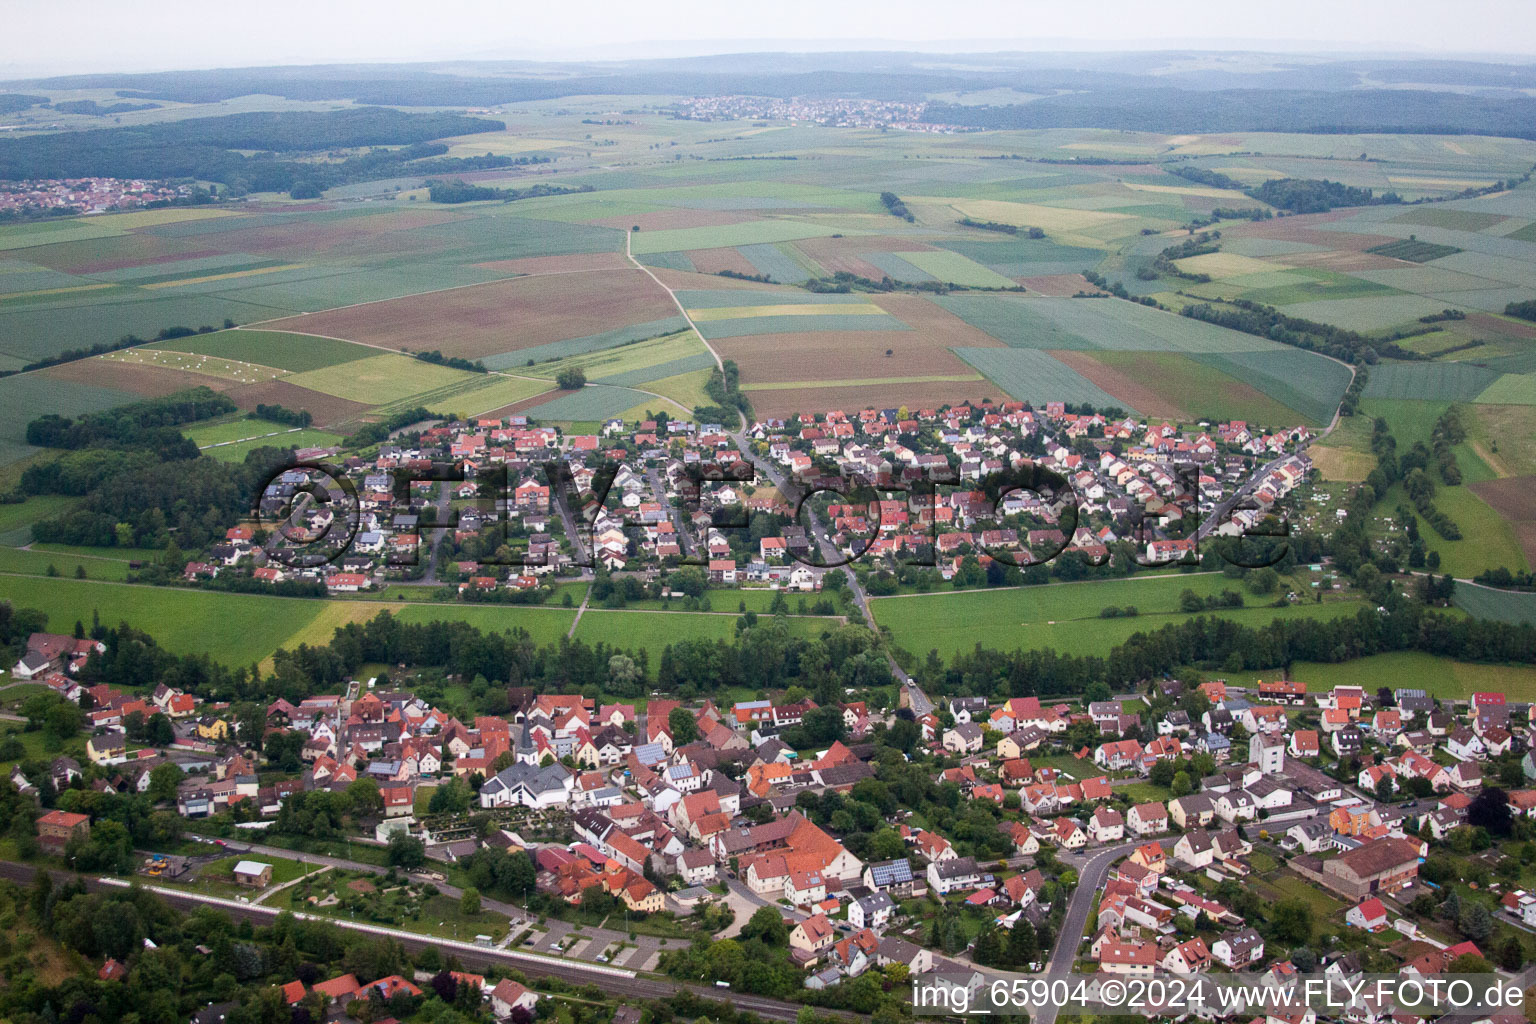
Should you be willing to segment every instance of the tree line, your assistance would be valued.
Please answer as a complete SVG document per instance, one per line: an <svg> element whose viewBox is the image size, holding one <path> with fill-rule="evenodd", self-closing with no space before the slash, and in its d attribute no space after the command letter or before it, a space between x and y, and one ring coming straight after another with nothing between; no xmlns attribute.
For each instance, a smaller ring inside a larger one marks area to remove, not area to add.
<svg viewBox="0 0 1536 1024"><path fill-rule="evenodd" d="M0 151L0 179L74 178L95 176L160 180L186 178L219 182L241 191L289 190L302 181L323 186L401 174L414 161L447 153L446 147L412 148L431 140L503 129L501 122L449 113L407 113L387 108L361 107L334 111L255 112L134 126L37 135L10 140ZM372 146L405 148L378 151L332 163L279 159L275 154L299 154Z"/></svg>

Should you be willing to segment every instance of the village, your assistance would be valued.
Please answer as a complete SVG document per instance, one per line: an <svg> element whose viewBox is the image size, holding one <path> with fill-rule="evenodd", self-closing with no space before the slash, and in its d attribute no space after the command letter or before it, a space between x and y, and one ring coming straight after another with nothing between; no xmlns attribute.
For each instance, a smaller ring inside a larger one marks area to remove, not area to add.
<svg viewBox="0 0 1536 1024"><path fill-rule="evenodd" d="M62 755L37 779L16 768L11 784L51 807L36 823L42 852L70 860L92 849L91 793L154 793L192 835L239 859L211 891L283 896L306 908L369 906L378 878L366 863L320 884L275 841L317 815L316 794L367 795L348 841L389 851L413 899L468 899L447 878L493 879L491 864L526 857L527 886L516 899L486 900L502 913L474 942L602 964L732 985L667 948L665 936L731 936L782 925L787 962L811 993L878 971L888 980L939 971L977 990L1007 972L1078 969L1125 976L1255 970L1282 980L1306 973L1521 971L1536 898L1519 887L1536 833L1529 708L1490 691L1465 702L1437 700L1419 689L1310 691L1293 682L1150 681L1144 692L1089 700L930 698L911 684L825 708L798 692L721 705L708 700L603 704L579 695L508 689L509 712L461 721L406 690L354 679L343 692L270 702L257 722L161 684L142 697L74 679L105 648L89 638L34 633L16 669L86 710L85 761ZM137 850L133 869L156 884L196 884L209 858ZM345 978L285 989L291 1003L320 996L345 1004L372 985L417 987L410 978ZM514 981L481 979L494 1013L505 1018L538 997ZM919 776L918 796L896 799ZM422 855L394 860L410 844Z"/></svg>
<svg viewBox="0 0 1536 1024"><path fill-rule="evenodd" d="M571 435L518 417L441 422L383 444L368 458L320 448L296 452L297 466L276 476L262 496L259 521L230 528L226 539L183 567L187 582L249 576L262 583L308 582L340 596L402 583L434 582L469 600L546 599L557 580L601 573L638 577L659 596L698 597L703 586L817 592L826 567L856 560L862 572L885 577L917 565L921 587L954 581L969 559L1018 572L1070 552L1090 564L1107 563L1113 546L1127 545L1142 566L1169 566L1192 557L1197 512L1217 535L1239 535L1264 520L1309 475L1306 428L1267 433L1240 421L1180 432L1171 425L1067 412L1060 402L1038 410L1010 403L910 412L900 409L757 422L742 434L679 420L604 423L601 435ZM346 482L326 482L334 501L308 501L321 462L344 470ZM1022 480L989 497L984 487L1007 473Z"/></svg>
<svg viewBox="0 0 1536 1024"><path fill-rule="evenodd" d="M193 186L185 184L177 185L157 180L90 177L75 179L55 179L8 181L0 185L0 214L40 214L51 216L70 214L97 214L190 198L193 194Z"/></svg>

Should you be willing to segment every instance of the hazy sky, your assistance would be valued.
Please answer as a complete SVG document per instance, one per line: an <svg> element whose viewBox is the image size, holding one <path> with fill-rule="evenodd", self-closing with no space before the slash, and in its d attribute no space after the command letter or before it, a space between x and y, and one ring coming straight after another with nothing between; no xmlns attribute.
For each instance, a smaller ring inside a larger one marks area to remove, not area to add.
<svg viewBox="0 0 1536 1024"><path fill-rule="evenodd" d="M1255 49L1412 50L1468 54L1536 53L1536 1L1520 0L1066 0L783 0L766 3L717 0L601 0L585 3L528 3L518 0L274 0L232 5L199 0L0 0L0 78L58 73L242 66L296 63L521 58L617 58L765 50L885 49L970 50L1035 49L1105 50L1200 46Z"/></svg>

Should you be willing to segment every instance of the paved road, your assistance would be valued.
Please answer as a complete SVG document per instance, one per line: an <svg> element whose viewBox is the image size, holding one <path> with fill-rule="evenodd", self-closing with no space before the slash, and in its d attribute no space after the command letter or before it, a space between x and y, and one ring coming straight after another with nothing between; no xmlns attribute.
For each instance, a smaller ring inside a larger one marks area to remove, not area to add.
<svg viewBox="0 0 1536 1024"><path fill-rule="evenodd" d="M585 944L569 955L593 959L608 946L620 942L630 942L639 949L626 955L625 962L632 966L643 965L652 967L662 948L659 937L639 935L632 941L625 932L585 925L576 933L576 924L555 919L547 919L540 927L546 930L533 948L542 951L558 941L563 944L573 935ZM379 866L349 859L236 840L227 842L227 852L292 859L309 864L373 873L381 871ZM513 934L522 926L534 924L537 916L519 905L482 896L482 905L485 909L508 916ZM412 872L412 880L419 883L431 882L442 893L453 900L462 896L463 889L446 882L428 878L420 872ZM422 870L434 870L430 866Z"/></svg>
<svg viewBox="0 0 1536 1024"><path fill-rule="evenodd" d="M1114 862L1136 848L1141 842L1130 842L1102 848L1089 854L1076 869L1078 873L1078 884L1069 902L1054 948L1046 966L1047 973L1054 975L1070 973L1079 947L1085 934L1087 922L1095 899L1104 887L1108 872ZM1035 1024L1055 1024L1057 1008L1045 1004L1039 1008L1034 1018Z"/></svg>
<svg viewBox="0 0 1536 1024"><path fill-rule="evenodd" d="M534 978L559 978L574 985L596 984L609 994L648 999L664 998L679 990L687 990L705 998L727 1000L734 1005L776 1020L795 1021L800 1005L759 996L682 983L668 979L641 975L628 977L574 961L559 960L458 943L451 947L455 956L468 967L507 966ZM192 908L202 905L215 905L233 918L268 924L278 913L272 908L253 905L236 907L225 905L225 901L195 893L169 893L157 890L157 894L173 905ZM38 869L31 865L0 862L0 877L28 885ZM413 953L429 946L443 946L443 940L400 933L390 935ZM84 882L90 891L122 891L122 887L88 876ZM337 927L377 935L379 929L338 919L329 921ZM57 882L71 877L66 872L52 871ZM839 1017L856 1021L857 1015L837 1013Z"/></svg>
<svg viewBox="0 0 1536 1024"><path fill-rule="evenodd" d="M769 908L779 913L784 917L797 921L803 920L808 916L799 911L787 908L779 903L768 900L755 893L743 882L739 879L727 876L724 881L728 889L734 895L752 906L754 913L757 908Z"/></svg>

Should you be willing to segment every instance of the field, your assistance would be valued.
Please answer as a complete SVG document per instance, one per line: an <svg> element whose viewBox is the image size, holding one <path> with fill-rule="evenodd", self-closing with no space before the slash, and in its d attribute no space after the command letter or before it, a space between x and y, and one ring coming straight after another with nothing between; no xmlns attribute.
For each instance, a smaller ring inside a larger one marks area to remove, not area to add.
<svg viewBox="0 0 1536 1024"><path fill-rule="evenodd" d="M49 616L49 629L68 633L77 619L89 623L95 611L109 625L122 621L151 632L164 647L176 653L206 654L229 665L253 664L268 659L276 648L328 641L335 626L368 618L385 609L397 613L402 621L420 623L447 619L469 622L484 629L526 628L538 643L550 643L568 629L575 611L556 607L381 602L364 597L354 600L321 600L224 593L101 582L93 562L60 554L50 557L65 575L58 578L16 575L4 576L5 597L18 607L39 608ZM94 579L82 581L71 578L75 561L83 562Z"/></svg>
<svg viewBox="0 0 1536 1024"><path fill-rule="evenodd" d="M1372 692L1383 686L1421 688L1436 697L1466 699L1474 692L1503 691L1511 700L1536 701L1536 670L1530 667L1481 664L1452 661L1416 652L1395 652L1333 664L1298 662L1290 671L1290 678L1306 683L1310 691L1327 691L1338 685L1359 685Z"/></svg>
<svg viewBox="0 0 1536 1024"><path fill-rule="evenodd" d="M1536 477L1526 476L1475 481L1467 484L1468 489L1509 523L1529 565L1536 565Z"/></svg>
<svg viewBox="0 0 1536 1024"><path fill-rule="evenodd" d="M221 461L242 462L248 453L260 447L303 448L320 448L338 446L345 440L342 435L314 429L284 430L277 434L220 443L210 446L204 446L206 454Z"/></svg>
<svg viewBox="0 0 1536 1024"><path fill-rule="evenodd" d="M983 288L1007 288L1013 286L1015 282L959 253L943 251L909 252L900 258L939 281Z"/></svg>
<svg viewBox="0 0 1536 1024"><path fill-rule="evenodd" d="M1414 240L1404 240L1372 247L1366 251L1370 253L1413 262L1424 263L1460 252L1456 247ZM1446 213L1453 213L1458 211L1442 211Z"/></svg>
<svg viewBox="0 0 1536 1024"><path fill-rule="evenodd" d="M720 611L704 613L590 609L583 614L576 630L576 638L594 644L601 641L620 648L646 649L655 665L666 646L685 640L712 639L728 639L736 634L735 595L721 593L711 595L712 601ZM828 620L813 618L789 618L789 630L793 635L814 636L833 625Z"/></svg>
<svg viewBox="0 0 1536 1024"><path fill-rule="evenodd" d="M996 348L956 349L958 355L999 385L1010 397L1039 405L1052 400L1089 404L1101 408L1116 405L1118 400L1083 376L1046 352L1030 349Z"/></svg>
<svg viewBox="0 0 1536 1024"><path fill-rule="evenodd" d="M996 590L980 590L871 599L870 603L879 625L890 628L895 643L920 658L934 648L944 657L980 644L1004 647L1049 647L1074 654L1104 653L1136 632L1148 631L1193 617L1177 610L1179 595L1186 587L1202 597L1241 587L1239 583L1217 573L1136 576L1126 580L1088 582ZM1250 607L1219 615L1256 626L1277 617L1330 617L1351 614L1360 607L1358 602L1344 601L1279 609L1258 606L1250 596ZM1134 605L1140 613L1135 617L1104 619L1098 616L1102 607Z"/></svg>
<svg viewBox="0 0 1536 1024"><path fill-rule="evenodd" d="M582 337L671 316L677 310L665 292L640 270L543 275L433 293L409 299L376 302L264 325L271 329L303 331L389 348L415 351L440 350L446 355L477 359Z"/></svg>
<svg viewBox="0 0 1536 1024"><path fill-rule="evenodd" d="M377 354L364 359L296 374L289 380L292 384L348 400L370 405L382 405L471 380L473 376L465 372L392 354Z"/></svg>
<svg viewBox="0 0 1536 1024"><path fill-rule="evenodd" d="M1119 351L1062 351L1049 353L1102 389L1124 400L1130 407L1147 416L1190 422L1203 418L1225 419L1250 417L1257 422L1283 424L1306 420L1303 414L1267 396L1249 383L1181 353L1157 352Z"/></svg>
<svg viewBox="0 0 1536 1024"><path fill-rule="evenodd" d="M1536 593L1529 592L1517 593L1498 591L1468 583L1460 583L1457 588L1454 599L1456 605L1475 617L1515 623L1522 622L1536 624Z"/></svg>
<svg viewBox="0 0 1536 1024"><path fill-rule="evenodd" d="M244 361L296 373L319 369L372 356L378 354L366 347L330 338L291 332L256 330L233 330L160 342L150 348Z"/></svg>

